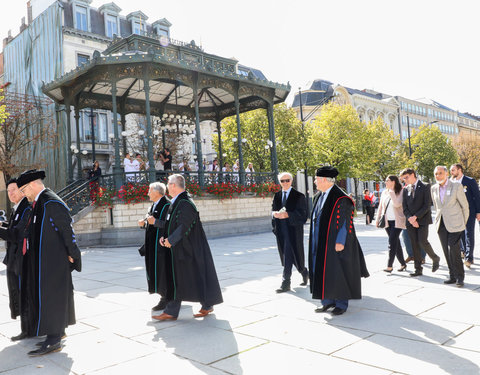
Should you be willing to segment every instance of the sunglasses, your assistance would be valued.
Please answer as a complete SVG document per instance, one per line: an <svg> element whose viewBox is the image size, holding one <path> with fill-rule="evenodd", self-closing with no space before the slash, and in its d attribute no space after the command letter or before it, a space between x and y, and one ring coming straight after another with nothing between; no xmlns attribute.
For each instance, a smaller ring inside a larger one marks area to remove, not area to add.
<svg viewBox="0 0 480 375"><path fill-rule="evenodd" d="M292 181L289 179L283 179L285 180L280 180L281 183L286 183Z"/></svg>

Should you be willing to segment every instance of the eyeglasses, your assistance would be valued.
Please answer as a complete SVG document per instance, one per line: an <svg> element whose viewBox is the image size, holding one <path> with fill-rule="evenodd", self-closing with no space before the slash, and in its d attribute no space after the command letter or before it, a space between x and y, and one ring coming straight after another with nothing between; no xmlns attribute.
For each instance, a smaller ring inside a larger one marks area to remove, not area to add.
<svg viewBox="0 0 480 375"><path fill-rule="evenodd" d="M18 189L23 193L25 189L29 186L29 183L27 183L27 184L23 186L20 188Z"/></svg>
<svg viewBox="0 0 480 375"><path fill-rule="evenodd" d="M287 183L291 181L290 179L283 179L285 180L280 180L281 183Z"/></svg>

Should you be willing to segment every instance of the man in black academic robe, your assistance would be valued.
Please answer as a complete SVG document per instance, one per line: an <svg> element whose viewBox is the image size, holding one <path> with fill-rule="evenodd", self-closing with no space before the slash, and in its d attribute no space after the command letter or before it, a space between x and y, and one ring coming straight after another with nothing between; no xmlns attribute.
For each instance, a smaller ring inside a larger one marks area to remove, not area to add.
<svg viewBox="0 0 480 375"><path fill-rule="evenodd" d="M322 299L322 307L316 309L315 312L324 312L333 307L332 314L337 315L343 314L348 309L348 299L361 299L361 277L369 277L361 247L356 236L353 223L354 211L354 203L350 197L334 184L334 178L339 174L335 167L325 166L317 170L315 183L320 191L314 198L310 229L309 250L310 288L313 299Z"/></svg>
<svg viewBox="0 0 480 375"><path fill-rule="evenodd" d="M278 250L283 268L284 267L281 287L275 291L279 293L290 291L292 267L294 264L296 268L301 274L303 279L302 285L307 285L308 279L308 271L305 266L304 245L304 231L303 227L307 218L307 212L305 195L292 188L293 176L287 172L279 173L279 179L282 189L274 195L272 206L272 218L273 231L276 237Z"/></svg>
<svg viewBox="0 0 480 375"><path fill-rule="evenodd" d="M29 264L29 275L27 288L31 291L35 300L35 308L38 313L35 330L35 336L48 336L38 349L27 353L32 356L37 356L61 350L61 345L60 341L66 327L75 323L75 318L72 277L71 270L81 271L81 254L76 242L68 207L55 193L45 187L42 180L45 176L45 171L32 170L23 173L17 180L19 187L32 203L32 214L26 228L27 237L24 243Z"/></svg>
<svg viewBox="0 0 480 375"><path fill-rule="evenodd" d="M193 202L189 199L188 194L185 190L185 181L182 175L175 174L168 177L168 185L169 193L172 197L171 205L168 212L164 235L160 240L160 244L170 249L169 259L172 271L168 281L168 290L167 294L170 300L162 314L152 318L162 321L177 319L182 301L201 302L201 308L199 313L193 316L202 317L213 311L213 306L223 302L221 291L216 272L210 248L200 220L199 213Z"/></svg>
<svg viewBox="0 0 480 375"><path fill-rule="evenodd" d="M32 310L28 308L33 302L28 300L26 291L23 287L22 279L27 276L24 270L24 257L22 251L24 228L30 215L31 209L27 199L24 195L18 188L16 179L11 179L7 184L7 192L10 200L14 205L8 222L3 222L0 228L0 238L6 241L6 255L3 262L6 266L7 285L9 293L9 302L12 320L20 315L21 327L21 333L11 338L12 341L21 340L25 338L34 336L34 321L31 316Z"/></svg>
<svg viewBox="0 0 480 375"><path fill-rule="evenodd" d="M138 223L140 227L145 228L145 243L141 254L145 256L145 262L147 277L148 290L150 294L156 293L162 295L158 304L151 309L154 311L164 310L168 301L166 294L167 293L166 272L166 263L165 259L168 249L160 245L159 241L163 234L166 218L170 204L170 200L165 196L166 190L165 184L158 182L150 184L148 195L151 202L153 203L148 212L145 219L141 219Z"/></svg>

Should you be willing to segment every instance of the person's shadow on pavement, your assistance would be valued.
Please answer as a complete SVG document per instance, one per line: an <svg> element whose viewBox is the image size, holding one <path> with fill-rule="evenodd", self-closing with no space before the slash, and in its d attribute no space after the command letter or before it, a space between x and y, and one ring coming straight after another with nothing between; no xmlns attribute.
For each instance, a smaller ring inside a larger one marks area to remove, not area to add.
<svg viewBox="0 0 480 375"><path fill-rule="evenodd" d="M206 369L199 364L207 366L227 358L229 359L229 365L237 375L243 373L237 353L240 351L229 321L216 319L215 311L204 318L194 319L193 314L192 307L188 305L182 306L178 320L174 322L168 322L163 329L159 328L152 340L154 342L163 342L166 348L173 348L175 354L190 361L193 366L198 367L201 371ZM152 322L147 325L153 324L158 327L167 322Z"/></svg>
<svg viewBox="0 0 480 375"><path fill-rule="evenodd" d="M361 353L365 361L363 363L380 367L396 372L409 374L420 373L424 374L425 367L419 365L418 361L427 362L449 374L480 374L480 366L469 359L469 350L464 350L465 356L454 354L463 351L450 345L455 343L455 338L460 332L455 333L441 325L443 321L438 321L438 324L433 323L433 319L424 320L401 309L385 299L365 296L360 303L352 304L346 314L335 318L329 314L325 316L326 323L355 335L355 330L373 333L372 335L346 349L344 354L341 350L335 355L341 357L345 356L352 360L362 361L355 352ZM383 346L386 350L378 350L378 346ZM408 358L417 359L409 362ZM407 359L399 361L400 357ZM451 352L445 349L452 348ZM449 346L444 345L448 342Z"/></svg>

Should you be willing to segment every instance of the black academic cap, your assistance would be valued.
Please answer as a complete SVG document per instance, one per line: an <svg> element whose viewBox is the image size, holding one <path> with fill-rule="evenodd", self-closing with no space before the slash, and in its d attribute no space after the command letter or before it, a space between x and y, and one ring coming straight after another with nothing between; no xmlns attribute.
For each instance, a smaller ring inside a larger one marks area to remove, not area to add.
<svg viewBox="0 0 480 375"><path fill-rule="evenodd" d="M317 169L316 174L316 176L323 177L335 178L339 173L337 169L331 166L324 166L322 167Z"/></svg>
<svg viewBox="0 0 480 375"><path fill-rule="evenodd" d="M24 172L17 178L17 184L19 188L31 182L36 180L41 179L43 180L46 176L45 171L41 170L32 169Z"/></svg>

